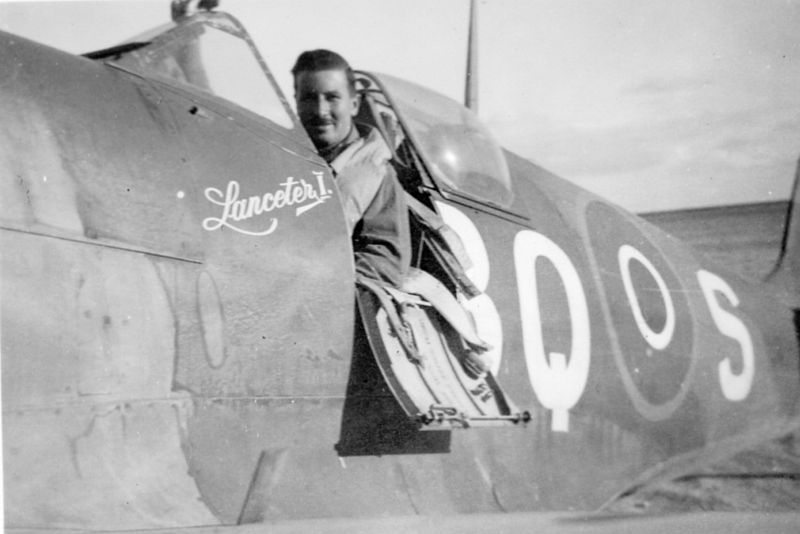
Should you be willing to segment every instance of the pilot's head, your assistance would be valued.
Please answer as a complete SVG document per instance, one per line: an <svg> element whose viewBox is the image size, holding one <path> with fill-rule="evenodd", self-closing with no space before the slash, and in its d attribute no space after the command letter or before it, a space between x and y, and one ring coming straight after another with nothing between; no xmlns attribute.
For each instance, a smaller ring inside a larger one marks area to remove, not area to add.
<svg viewBox="0 0 800 534"><path fill-rule="evenodd" d="M353 126L353 118L358 110L359 101L355 88L355 77L352 70L346 60L338 54L328 50L318 49L304 52L299 56L291 72L294 77L295 96L297 111L301 122L318 150L330 149L342 142L349 134Z"/></svg>

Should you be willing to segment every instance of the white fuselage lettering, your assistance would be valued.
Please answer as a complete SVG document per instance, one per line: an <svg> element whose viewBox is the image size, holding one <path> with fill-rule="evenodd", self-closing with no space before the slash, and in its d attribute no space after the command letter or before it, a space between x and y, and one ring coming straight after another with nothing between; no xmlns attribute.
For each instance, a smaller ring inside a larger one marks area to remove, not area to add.
<svg viewBox="0 0 800 534"><path fill-rule="evenodd" d="M280 188L273 192L267 192L262 195L240 198L240 184L234 180L229 181L224 191L211 187L205 189L205 197L211 203L222 207L222 214L218 217L209 217L203 220L203 228L208 231L214 231L224 226L243 234L254 236L263 236L273 233L278 225L278 219L272 216L266 228L259 230L247 230L233 223L244 221L290 206L296 206L295 217L300 215L330 198L330 193L325 187L322 172L313 172L317 180L316 185L303 179L298 180L293 177L287 177L285 181L279 184Z"/></svg>
<svg viewBox="0 0 800 534"><path fill-rule="evenodd" d="M552 431L569 431L569 410L577 404L587 385L591 358L590 320L586 295L578 272L569 257L559 245L540 233L530 230L520 230L514 239L514 253L524 350L531 386L541 404L553 412ZM676 328L676 312L669 288L656 267L642 252L630 245L622 245L618 251L619 268L628 302L640 334L652 349L663 349L672 341ZM723 295L731 306L737 307L740 301L731 287L719 276L701 269L696 274L708 308L719 332L739 344L741 351L741 371L734 372L730 358L726 358L718 365L720 385L725 398L731 401L740 401L748 397L754 378L755 360L753 340L747 327L741 319L721 306L718 295ZM572 331L569 359L565 354L546 351L542 334L542 313L536 277L536 262L540 257L549 261L559 274L566 290ZM483 239L474 223L458 209L450 205L436 203L446 222L461 238L475 266L466 272L481 291L485 291L489 283L489 256ZM632 261L640 263L654 279L666 312L665 324L656 332L645 320L637 293L631 278L630 265ZM472 312L479 333L495 346L492 370L496 375L500 366L503 335L500 316L489 295L484 294L463 303Z"/></svg>

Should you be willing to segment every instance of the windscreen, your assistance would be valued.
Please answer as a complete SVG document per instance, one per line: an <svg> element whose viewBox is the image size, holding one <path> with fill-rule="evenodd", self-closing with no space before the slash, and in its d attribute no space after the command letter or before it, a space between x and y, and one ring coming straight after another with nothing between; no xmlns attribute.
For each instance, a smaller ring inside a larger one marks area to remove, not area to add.
<svg viewBox="0 0 800 534"><path fill-rule="evenodd" d="M387 92L397 112L434 179L446 190L492 203L501 207L509 207L513 201L513 190L507 163L500 147L488 130L472 112L454 100L412 83L382 74L377 77Z"/></svg>
<svg viewBox="0 0 800 534"><path fill-rule="evenodd" d="M209 15L179 27L155 38L152 43L121 58L117 62L122 65L133 64L137 67L181 83L186 83L196 88L232 102L243 108L267 118L285 128L292 129L294 125L290 112L274 87L251 44L245 39L244 31L227 18Z"/></svg>

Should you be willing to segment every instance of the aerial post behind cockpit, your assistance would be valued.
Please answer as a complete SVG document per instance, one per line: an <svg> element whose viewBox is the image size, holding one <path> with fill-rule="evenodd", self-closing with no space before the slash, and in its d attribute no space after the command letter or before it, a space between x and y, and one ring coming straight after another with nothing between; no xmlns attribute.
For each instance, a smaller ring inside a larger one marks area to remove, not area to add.
<svg viewBox="0 0 800 534"><path fill-rule="evenodd" d="M468 35L468 44L466 74L465 85L465 96L464 105L477 114L478 110L478 75L477 52L477 6L475 0L470 0L470 15Z"/></svg>

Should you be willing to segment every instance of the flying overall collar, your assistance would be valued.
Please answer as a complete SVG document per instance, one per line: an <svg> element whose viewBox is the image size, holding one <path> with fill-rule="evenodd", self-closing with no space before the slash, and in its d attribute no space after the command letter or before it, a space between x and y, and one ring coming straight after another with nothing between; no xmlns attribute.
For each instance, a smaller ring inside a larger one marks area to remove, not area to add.
<svg viewBox="0 0 800 534"><path fill-rule="evenodd" d="M319 155L329 164L349 146L360 138L360 134L356 128L354 122L351 122L351 126L350 130L345 138L337 144L331 147L319 151Z"/></svg>

